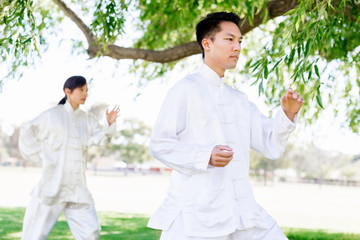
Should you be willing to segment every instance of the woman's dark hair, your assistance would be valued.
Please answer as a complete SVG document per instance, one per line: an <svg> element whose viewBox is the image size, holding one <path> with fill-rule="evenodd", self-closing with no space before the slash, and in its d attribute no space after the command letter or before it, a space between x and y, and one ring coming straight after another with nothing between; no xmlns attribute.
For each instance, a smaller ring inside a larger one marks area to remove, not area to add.
<svg viewBox="0 0 360 240"><path fill-rule="evenodd" d="M236 24L240 31L240 20L239 16L234 13L228 12L214 12L216 13L211 13L209 14L200 21L196 26L196 34L197 42L200 47L202 54L203 59L204 57L204 50L202 44L202 40L205 38L210 38L212 39L214 34L220 31L221 31L219 24L222 22L232 22Z"/></svg>
<svg viewBox="0 0 360 240"><path fill-rule="evenodd" d="M80 87L84 86L87 83L85 78L81 76L73 76L69 78L65 81L63 88L63 89L65 93L65 89L68 88L72 91L77 88ZM67 98L66 94L65 97L59 101L58 105L65 104Z"/></svg>

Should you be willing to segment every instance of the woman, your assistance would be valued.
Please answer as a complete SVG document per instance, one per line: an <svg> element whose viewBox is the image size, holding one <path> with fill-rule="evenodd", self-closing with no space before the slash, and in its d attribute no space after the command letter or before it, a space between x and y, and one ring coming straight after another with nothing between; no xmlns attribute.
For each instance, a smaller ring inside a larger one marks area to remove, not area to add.
<svg viewBox="0 0 360 240"><path fill-rule="evenodd" d="M43 171L41 179L32 192L32 197L25 214L23 226L23 240L33 240L46 239L62 211L65 215L70 229L75 239L99 239L100 233L100 226L91 194L87 188L85 175L86 165L86 151L88 146L95 144L100 144L115 131L115 122L119 112L119 107L115 106L111 112L106 111L106 126L100 126L93 116L79 109L79 105L85 103L88 89L86 79L81 76L73 76L66 80L63 88L65 96L56 107L47 110L31 121L23 125L20 132L19 145L20 152L25 159L29 160L42 161Z"/></svg>

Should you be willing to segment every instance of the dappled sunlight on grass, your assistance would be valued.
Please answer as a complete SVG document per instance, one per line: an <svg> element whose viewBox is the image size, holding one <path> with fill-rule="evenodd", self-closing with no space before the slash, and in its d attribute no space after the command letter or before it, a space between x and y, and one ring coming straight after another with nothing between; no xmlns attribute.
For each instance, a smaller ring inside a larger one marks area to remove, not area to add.
<svg viewBox="0 0 360 240"><path fill-rule="evenodd" d="M286 235L289 239L290 240L359 240L360 238L360 234L356 234L334 233L322 230L318 230L298 229L291 229L283 228L283 230L286 234Z"/></svg>
<svg viewBox="0 0 360 240"><path fill-rule="evenodd" d="M21 239L22 222L25 210L24 208L0 208L0 239L8 240L13 239Z"/></svg>
<svg viewBox="0 0 360 240"><path fill-rule="evenodd" d="M101 239L110 240L155 240L159 239L161 232L157 230L150 229L146 227L149 217L145 215L114 212L100 212L98 213L101 225ZM24 208L0 208L0 239L7 240L14 240L20 239L23 218L25 210ZM321 230L295 229L291 228L282 228L289 240L360 240L360 234L356 234L334 233ZM70 231L64 215L62 214L49 236L47 240L65 240L74 239Z"/></svg>
<svg viewBox="0 0 360 240"><path fill-rule="evenodd" d="M103 212L98 214L100 219L102 229L101 232L101 239L129 239L129 236L131 236L131 239L139 239L137 240L147 239L151 240L159 239L160 231L150 229L146 227L148 221L148 217L146 216L135 214L127 214L112 212Z"/></svg>
<svg viewBox="0 0 360 240"><path fill-rule="evenodd" d="M101 239L118 240L126 239L139 240L152 240L159 239L160 231L147 228L148 216L133 214L129 214L114 212L101 212L98 214L101 225ZM23 208L0 208L0 239L9 240L21 239L21 233L22 225L25 209ZM48 240L63 240L74 239L67 223L65 217L62 213L56 224L49 235Z"/></svg>

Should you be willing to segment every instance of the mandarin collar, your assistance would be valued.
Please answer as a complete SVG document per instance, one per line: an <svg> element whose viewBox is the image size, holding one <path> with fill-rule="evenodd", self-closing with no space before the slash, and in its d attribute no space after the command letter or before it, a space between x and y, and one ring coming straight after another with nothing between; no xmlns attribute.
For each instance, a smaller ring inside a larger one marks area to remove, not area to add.
<svg viewBox="0 0 360 240"><path fill-rule="evenodd" d="M204 63L203 62L198 71L201 75L205 76L206 79L212 82L218 86L222 86L224 82L224 77L220 78L216 72Z"/></svg>
<svg viewBox="0 0 360 240"><path fill-rule="evenodd" d="M80 108L77 108L75 111L69 102L67 100L64 105L65 110L69 113L72 114L76 114L80 112Z"/></svg>

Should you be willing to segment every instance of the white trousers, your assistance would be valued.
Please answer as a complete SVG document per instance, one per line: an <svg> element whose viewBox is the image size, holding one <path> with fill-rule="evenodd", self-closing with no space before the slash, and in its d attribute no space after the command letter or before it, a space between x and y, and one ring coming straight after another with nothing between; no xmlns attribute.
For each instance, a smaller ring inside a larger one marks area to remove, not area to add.
<svg viewBox="0 0 360 240"><path fill-rule="evenodd" d="M185 236L185 234L182 214L180 213L169 228L168 230L162 232L160 240L288 240L288 239L281 230L279 226L276 223L271 229L265 229L253 227L253 228L243 230L239 230L229 235L218 237L191 237Z"/></svg>
<svg viewBox="0 0 360 240"><path fill-rule="evenodd" d="M94 203L90 204L75 203L65 202L50 206L41 203L37 197L32 197L25 213L23 227L22 240L45 240L54 226L62 211L65 214L68 224L73 235L76 240L98 240L100 237L100 226L95 208Z"/></svg>

